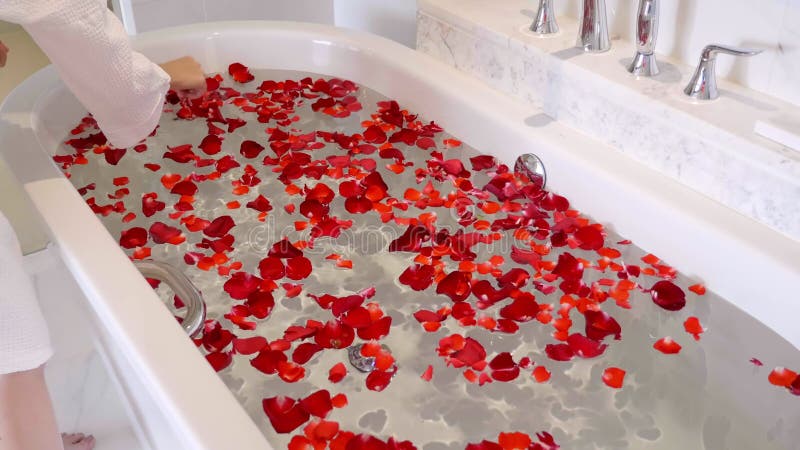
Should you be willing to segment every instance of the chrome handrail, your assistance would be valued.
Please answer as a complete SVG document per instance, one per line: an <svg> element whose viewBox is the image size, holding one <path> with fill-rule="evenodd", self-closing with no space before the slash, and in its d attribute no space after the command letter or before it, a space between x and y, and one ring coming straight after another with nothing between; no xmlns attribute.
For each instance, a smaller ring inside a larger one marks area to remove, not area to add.
<svg viewBox="0 0 800 450"><path fill-rule="evenodd" d="M188 277L173 266L169 264L161 262L149 260L143 261L134 261L134 264L141 274L147 278L157 279L167 284L172 290L186 305L187 311L181 325L189 336L193 337L199 333L204 324L206 316L206 307L203 299L202 294L188 278Z"/></svg>

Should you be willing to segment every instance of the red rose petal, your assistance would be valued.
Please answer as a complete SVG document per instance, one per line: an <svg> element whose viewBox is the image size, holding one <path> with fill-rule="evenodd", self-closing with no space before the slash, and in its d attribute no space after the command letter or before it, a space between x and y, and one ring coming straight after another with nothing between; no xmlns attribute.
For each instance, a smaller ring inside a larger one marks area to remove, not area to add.
<svg viewBox="0 0 800 450"><path fill-rule="evenodd" d="M673 311L677 311L681 309L686 305L685 294L682 289L673 283L667 280L660 280L651 287L650 291L653 302L665 310Z"/></svg>
<svg viewBox="0 0 800 450"><path fill-rule="evenodd" d="M222 139L217 136L212 134L205 137L198 146L202 151L208 155L213 155L219 153L221 150Z"/></svg>
<svg viewBox="0 0 800 450"><path fill-rule="evenodd" d="M272 246L267 255L270 256L284 259L289 258L293 258L302 256L302 251L298 249L286 239L283 239Z"/></svg>
<svg viewBox="0 0 800 450"><path fill-rule="evenodd" d="M347 372L346 366L340 362L335 365L329 370L329 374L328 379L333 383L337 383L343 379L346 376Z"/></svg>
<svg viewBox="0 0 800 450"><path fill-rule="evenodd" d="M240 83L245 83L253 80L254 76L250 73L248 67L242 64L238 63L233 63L228 67L228 72L234 80Z"/></svg>
<svg viewBox="0 0 800 450"><path fill-rule="evenodd" d="M768 380L772 385L789 388L798 376L796 372L783 367L778 367L773 369L769 375Z"/></svg>
<svg viewBox="0 0 800 450"><path fill-rule="evenodd" d="M240 152L244 157L249 158L255 158L266 148L254 141L246 140L242 142L240 148Z"/></svg>
<svg viewBox="0 0 800 450"><path fill-rule="evenodd" d="M262 403L263 408L272 425L276 432L281 433L290 433L306 422L310 417L309 413L297 402L293 399L281 396L275 397L265 398Z"/></svg>
<svg viewBox="0 0 800 450"><path fill-rule="evenodd" d="M219 372L230 365L232 361L232 356L228 353L214 352L206 355L207 360L215 371Z"/></svg>
<svg viewBox="0 0 800 450"><path fill-rule="evenodd" d="M428 366L421 376L421 378L425 381L431 381L433 374L433 369L432 365L428 365Z"/></svg>
<svg viewBox="0 0 800 450"><path fill-rule="evenodd" d="M286 260L286 276L291 279L296 280L301 280L309 276L312 270L312 265L310 260L302 256L291 258Z"/></svg>
<svg viewBox="0 0 800 450"><path fill-rule="evenodd" d="M220 216L212 221L202 232L207 236L216 238L220 238L224 236L235 226L235 222L233 220L230 216Z"/></svg>
<svg viewBox="0 0 800 450"><path fill-rule="evenodd" d="M292 359L295 363L300 364L304 364L310 360L316 353L323 350L322 347L314 343L302 343L295 349L292 355Z"/></svg>
<svg viewBox="0 0 800 450"><path fill-rule="evenodd" d="M260 351L266 347L268 343L266 338L259 336L255 336L250 338L238 338L233 340L233 347L238 354L249 355Z"/></svg>
<svg viewBox="0 0 800 450"><path fill-rule="evenodd" d="M698 318L693 316L686 319L684 323L684 327L685 331L693 336L696 341L700 341L700 335L705 331Z"/></svg>
<svg viewBox="0 0 800 450"><path fill-rule="evenodd" d="M329 391L323 389L315 392L300 401L301 407L311 415L324 419L333 408Z"/></svg>
<svg viewBox="0 0 800 450"><path fill-rule="evenodd" d="M388 371L374 370L370 372L366 379L366 385L368 389L373 391L380 392L384 390L390 383L393 376L396 370L394 371Z"/></svg>
<svg viewBox="0 0 800 450"><path fill-rule="evenodd" d="M609 368L605 369L602 378L603 382L608 386L612 388L618 389L622 387L626 373L624 370L614 367Z"/></svg>
<svg viewBox="0 0 800 450"><path fill-rule="evenodd" d="M349 347L355 339L355 333L352 327L335 320L331 320L326 323L325 326L318 330L315 336L315 342L319 345L325 348L332 348L337 349Z"/></svg>
<svg viewBox="0 0 800 450"><path fill-rule="evenodd" d="M175 245L182 243L185 239L180 229L167 225L161 222L154 222L149 229L149 234L153 241L158 244L169 243Z"/></svg>
<svg viewBox="0 0 800 450"><path fill-rule="evenodd" d="M130 249L143 246L147 243L148 231L140 227L135 227L130 229L122 231L119 243L124 248Z"/></svg>
<svg viewBox="0 0 800 450"><path fill-rule="evenodd" d="M258 288L261 283L261 279L245 272L236 272L231 277L223 286L223 289L233 298L239 300L244 300L253 292Z"/></svg>
<svg viewBox="0 0 800 450"><path fill-rule="evenodd" d="M283 277L285 273L285 268L281 259L270 256L260 261L258 266L262 279L277 280Z"/></svg>
<svg viewBox="0 0 800 450"><path fill-rule="evenodd" d="M675 354L679 353L682 347L670 337L664 337L656 342L652 347L665 354Z"/></svg>
<svg viewBox="0 0 800 450"><path fill-rule="evenodd" d="M604 339L607 336L613 335L616 340L621 339L621 328L618 322L606 312L602 311L586 310L584 314L586 321L585 333L588 338L600 341Z"/></svg>

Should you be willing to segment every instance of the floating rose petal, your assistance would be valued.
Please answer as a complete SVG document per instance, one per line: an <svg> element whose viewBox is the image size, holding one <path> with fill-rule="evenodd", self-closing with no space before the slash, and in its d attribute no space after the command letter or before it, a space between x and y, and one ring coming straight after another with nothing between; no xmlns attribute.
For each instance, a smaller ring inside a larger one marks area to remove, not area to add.
<svg viewBox="0 0 800 450"><path fill-rule="evenodd" d="M684 328L686 332L692 335L696 341L700 341L700 335L705 331L698 318L693 316L686 319L684 323Z"/></svg>
<svg viewBox="0 0 800 450"><path fill-rule="evenodd" d="M498 381L506 382L514 380L518 377L520 370L519 366L514 362L510 353L506 352L502 352L496 356L489 362L489 366L492 370L491 377Z"/></svg>
<svg viewBox="0 0 800 450"><path fill-rule="evenodd" d="M211 237L220 238L224 236L235 226L235 222L233 220L230 216L220 216L212 221L203 231L204 235Z"/></svg>
<svg viewBox="0 0 800 450"><path fill-rule="evenodd" d="M300 401L300 404L303 409L311 415L324 419L333 408L329 391L323 389L315 392Z"/></svg>
<svg viewBox="0 0 800 450"><path fill-rule="evenodd" d="M180 229L167 225L161 222L154 222L149 229L149 233L154 242L159 244L168 243L175 245L179 244L185 241L185 237L182 233Z"/></svg>
<svg viewBox="0 0 800 450"><path fill-rule="evenodd" d="M315 342L319 345L325 348L330 348L339 349L349 347L352 343L355 337L355 333L353 328L336 320L330 320L322 328L318 330L315 336Z"/></svg>
<svg viewBox="0 0 800 450"><path fill-rule="evenodd" d="M130 249L143 246L147 243L147 238L148 232L143 228L139 227L135 227L130 229L122 231L119 243L124 248Z"/></svg>
<svg viewBox="0 0 800 450"><path fill-rule="evenodd" d="M258 288L261 282L261 279L245 272L237 272L223 285L223 289L233 298L239 300L245 299Z"/></svg>
<svg viewBox="0 0 800 450"><path fill-rule="evenodd" d="M390 383L393 376L397 369L390 371L374 370L370 372L366 379L366 385L368 389L373 391L380 392L384 390Z"/></svg>
<svg viewBox="0 0 800 450"><path fill-rule="evenodd" d="M401 283L409 286L413 289L419 291L423 290L430 286L433 281L434 271L432 266L416 264L409 267L400 275L399 280Z"/></svg>
<svg viewBox="0 0 800 450"><path fill-rule="evenodd" d="M266 347L268 343L265 337L259 336L255 336L250 338L238 338L233 340L233 348L238 354L249 355L260 351Z"/></svg>
<svg viewBox="0 0 800 450"><path fill-rule="evenodd" d="M614 367L609 368L605 369L602 378L603 382L608 386L612 388L618 389L622 387L626 373L624 370Z"/></svg>
<svg viewBox="0 0 800 450"><path fill-rule="evenodd" d="M250 140L246 140L242 142L240 148L240 152L244 157L249 158L256 158L265 148L261 145L254 141Z"/></svg>
<svg viewBox="0 0 800 450"><path fill-rule="evenodd" d="M191 181L187 180L178 182L174 185L170 191L172 194L176 194L186 196L192 196L196 194L198 190L197 185Z"/></svg>
<svg viewBox="0 0 800 450"><path fill-rule="evenodd" d="M272 246L268 253L268 256L280 258L282 259L299 257L303 255L302 251L297 248L290 242L286 239L283 239Z"/></svg>
<svg viewBox="0 0 800 450"><path fill-rule="evenodd" d="M471 286L470 282L472 274L459 271L455 271L450 273L446 276L438 283L436 293L447 295L453 302L459 302L468 298L471 292Z"/></svg>
<svg viewBox="0 0 800 450"><path fill-rule="evenodd" d="M675 354L679 353L682 347L670 337L666 337L657 341L652 347L665 354Z"/></svg>
<svg viewBox="0 0 800 450"><path fill-rule="evenodd" d="M602 311L586 310L584 314L586 321L585 333L588 338L600 341L604 339L607 336L613 335L616 340L621 339L621 328L618 322L606 312Z"/></svg>
<svg viewBox="0 0 800 450"><path fill-rule="evenodd" d="M230 365L232 361L232 356L228 353L213 352L206 355L207 360L215 371L219 372Z"/></svg>
<svg viewBox="0 0 800 450"><path fill-rule="evenodd" d="M433 376L433 367L432 365L428 365L428 366L421 376L421 378L425 381L431 381L431 380Z"/></svg>
<svg viewBox="0 0 800 450"><path fill-rule="evenodd" d="M228 73L232 76L234 80L240 83L245 83L253 80L254 76L250 73L248 67L242 64L238 63L232 63L228 69Z"/></svg>
<svg viewBox="0 0 800 450"><path fill-rule="evenodd" d="M685 294L682 289L670 281L666 280L660 280L651 287L650 291L653 302L665 310L673 311L677 311L681 309L686 305Z"/></svg>
<svg viewBox="0 0 800 450"><path fill-rule="evenodd" d="M347 372L346 366L340 362L335 365L329 370L329 374L328 379L333 383L337 383L343 379L346 376Z"/></svg>
<svg viewBox="0 0 800 450"><path fill-rule="evenodd" d="M285 396L265 398L263 401L263 408L272 425L276 432L281 433L290 433L305 423L310 417L309 413L296 400L286 397Z"/></svg>
<svg viewBox="0 0 800 450"><path fill-rule="evenodd" d="M798 376L797 373L784 367L777 367L771 371L768 377L768 381L772 384L776 386L789 388Z"/></svg>
<svg viewBox="0 0 800 450"><path fill-rule="evenodd" d="M296 280L301 280L309 276L312 270L312 265L310 260L302 256L291 258L286 260L286 276L291 279Z"/></svg>
<svg viewBox="0 0 800 450"><path fill-rule="evenodd" d="M218 136L214 135L207 135L201 142L198 147L205 153L209 155L213 155L219 153L221 149L222 140Z"/></svg>

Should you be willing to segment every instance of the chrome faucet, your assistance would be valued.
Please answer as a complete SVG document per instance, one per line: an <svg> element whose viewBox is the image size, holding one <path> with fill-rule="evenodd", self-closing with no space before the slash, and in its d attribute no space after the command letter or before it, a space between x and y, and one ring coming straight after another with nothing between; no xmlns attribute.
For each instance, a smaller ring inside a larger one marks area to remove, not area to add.
<svg viewBox="0 0 800 450"><path fill-rule="evenodd" d="M540 35L553 34L558 32L559 28L556 21L556 17L554 13L552 0L540 0L539 7L536 17L530 28L531 31Z"/></svg>
<svg viewBox="0 0 800 450"><path fill-rule="evenodd" d="M658 32L659 18L659 0L640 0L639 5L637 19L636 42L636 53L631 63L628 67L628 71L637 76L644 76L648 77L657 75L659 72L654 51Z"/></svg>
<svg viewBox="0 0 800 450"><path fill-rule="evenodd" d="M583 5L582 16L579 27L579 35L577 41L576 46L583 49L586 52L598 53L608 51L611 47L608 30L605 0L584 0Z"/></svg>
<svg viewBox="0 0 800 450"><path fill-rule="evenodd" d="M752 56L760 53L764 50L746 49L737 48L721 45L713 44L705 47L702 52L700 61L696 70L689 83L684 90L685 94L692 98L700 100L712 100L718 98L719 94L716 81L715 70L716 54L723 53L738 56Z"/></svg>

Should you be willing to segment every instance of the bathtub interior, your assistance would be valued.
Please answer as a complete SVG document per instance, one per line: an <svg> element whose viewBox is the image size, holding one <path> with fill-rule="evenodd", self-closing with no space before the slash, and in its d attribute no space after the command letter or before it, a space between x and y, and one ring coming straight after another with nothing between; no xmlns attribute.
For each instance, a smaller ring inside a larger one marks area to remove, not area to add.
<svg viewBox="0 0 800 450"><path fill-rule="evenodd" d="M407 60L399 57L394 64L382 59L383 65L377 66L369 60L371 52L382 52L381 44L368 40L361 41L358 35L302 30L259 27L256 32L233 26L224 29L222 34L194 27L184 29L178 42L164 44L164 34L141 37L139 44L146 54L159 61L188 53L200 59L209 72L224 71L230 61L247 61L251 67L264 69L313 70L317 72L361 81L359 74L364 75L364 84L392 97L425 111L427 115L441 121L447 130L478 148L497 150L498 159L509 164L516 155L535 147L534 152L552 156L549 167L553 187L576 201L580 208L602 220L613 216L614 208L592 200L592 196L565 181L574 170L576 157L558 150L558 139L552 137L566 130L558 129L540 142L519 139L519 133L513 132L501 138L497 133L479 133L474 129L476 111L467 101L465 108L458 108L463 92L455 94L451 91L465 88L465 83L442 83L434 87L425 84L424 69L410 74L402 72L401 67ZM52 155L68 131L85 112L64 87L48 85L46 91L37 101L32 119L35 138L46 154ZM720 374L739 369L725 365L749 350L773 357L793 351L792 347L763 326L745 339L737 333L730 334L718 333L719 343L713 344L718 361L711 354L702 356L698 366L713 365ZM651 248L649 241L659 248L668 248L657 241L663 238L636 231L635 221L621 212L619 222L612 221L623 235L632 236L645 248ZM483 123L486 129L505 129L509 120L523 122L530 117L530 111L510 105L503 116L485 117ZM719 395L741 405L764 404L764 398L748 398L748 391L737 384L723 384L708 385L726 394ZM35 170L21 174L29 181L60 176L58 169L49 161L37 163ZM722 302L715 314L721 324L740 313L735 306ZM702 274L702 270L689 264L691 252L678 253L675 264L686 261L691 274ZM421 100L437 89L449 99L440 103ZM709 433L713 436L715 427L725 428L725 420L718 417L709 421ZM783 240L770 237L763 244L768 247L779 247ZM764 419L764 427L772 426L785 431L785 425ZM796 244L790 244L777 254L791 256ZM477 96L488 104L495 104L478 89ZM700 391L687 389L686 404L691 405L691 395ZM410 60L414 65L436 64L427 60ZM308 59L293 58L297 54L309 55ZM747 229L754 225L742 222L741 227ZM391 82L400 73L402 82ZM640 182L637 175L631 172L631 179ZM630 186L618 186L618 190L629 190ZM698 371L695 376L702 378L706 375ZM587 148L586 152L606 150ZM796 275L796 271L789 269L790 277ZM560 136L568 143L573 138ZM541 130L542 136L548 135L548 130ZM599 203L597 207L588 207L593 203Z"/></svg>
<svg viewBox="0 0 800 450"><path fill-rule="evenodd" d="M249 364L253 356L236 355L231 365L220 370L221 377L273 445L285 448L291 435L274 434L264 414L261 400L274 394L300 398L320 389L347 393L349 404L343 412L330 414L345 429L412 439L416 443L478 442L504 430L553 431L558 442L569 447L588 445L612 446L623 441L636 442L644 448L674 448L715 439L731 448L788 448L800 435L780 427L782 420L794 421L796 399L768 384L743 354L752 354L769 361L797 359L797 353L789 343L721 298L710 293L701 298L691 295L691 305L678 319L649 305L648 294L632 295L633 311L604 306L621 324L626 337L602 355L602 361L586 360L567 368L547 365L554 375L549 384L497 382L483 388L466 387L458 372L443 366L432 353L443 336L457 332L479 339L490 355L506 350L518 357L530 354L542 366L542 343L550 340L545 327L520 325L520 334L483 333L446 325L437 334L424 334L412 316L420 309L435 310L450 303L447 299L397 285L395 280L409 262L404 254L388 254L383 249L403 232L404 227L380 223L375 216L356 216L332 205L330 215L358 222L342 239L320 239L304 253L315 267L311 277L290 281L302 283L303 294L296 297L274 290L275 308L264 321L248 317L258 325L254 331L240 330L225 319L234 303L222 287L227 278L183 262L186 252L196 251L203 234L185 231L186 241L175 245L152 245L150 258L180 266L204 293L210 317L239 338L264 336L271 342L281 337L285 328L311 319L326 322L330 317L308 294L344 296L373 287L382 310L392 318L392 332L382 341L390 347L400 369L389 388L380 394L364 389L364 376L352 371L340 385L327 382L327 369L346 360L344 350L323 353L304 366L308 377L295 384L287 384L274 375L267 377ZM297 203L259 158L241 157L235 153L245 138L265 144L263 128L276 126L275 120L263 124L229 104L221 109L223 117L243 117L249 123L233 133L223 133L223 154L232 154L242 166L252 163L263 182L244 195L232 195L227 186L240 175L237 168L216 181L201 181L190 213L209 220L221 216L233 217L235 246L226 256L244 264L242 270L253 274L270 247L284 237L308 240L308 232L291 228L291 221L305 219L300 214L282 214L280 205ZM204 122L176 120L177 106L167 106L157 134L147 140L143 153L130 151L114 166L91 154L88 164L68 167L74 187L94 186L83 195L101 200L119 188L110 181L126 176L133 201L126 203L132 212L139 212L136 199L153 190L168 206L175 197L158 181L163 174L206 173L194 165L162 158L163 150L188 143L197 146L208 132ZM386 97L362 87L355 96L364 109L348 118L330 118L309 109L310 101L296 110L300 120L290 125L295 136L316 131L363 132L360 125ZM407 188L420 188L411 168L425 167L430 154L395 143L415 165L399 176L380 166L376 168L397 198ZM156 222L180 226L168 217L169 206L163 211L122 223L115 214L100 218L115 239L134 226L146 229ZM635 388L621 395L596 385L601 369L617 365L629 369ZM222 85L250 92L263 80L320 78L321 74L253 70L256 81L240 86L227 77ZM666 357L649 348L654 337L673 335L686 346L681 358ZM225 206L234 199L243 204L254 199L255 190L274 205L262 225L251 210ZM698 347L686 338L681 323L689 316L697 316L709 331ZM353 261L353 271L337 269L324 258L332 252ZM451 150L439 146L438 150L467 162L478 151L460 146ZM437 229L458 229L457 219L438 209ZM627 245L621 258L633 265L647 253ZM296 182L310 187L321 183L336 190L336 180L303 178ZM341 153L335 144L313 151L315 160ZM511 412L525 407L544 412L537 421ZM557 305L560 293L546 295L536 292L538 302ZM436 369L431 385L418 379L430 363ZM478 261L494 252L508 258L508 249L482 249ZM470 180L481 187L490 179L476 171ZM696 281L680 276L674 281L685 289ZM591 253L571 248L570 252L591 261ZM155 173L142 167L146 161L162 166ZM607 242L623 241L624 237L608 232ZM62 144L59 154L68 155L73 149ZM421 123L437 119L423 113ZM447 182L433 184L445 192ZM437 143L454 137L436 136ZM769 433L775 442L763 443Z"/></svg>

